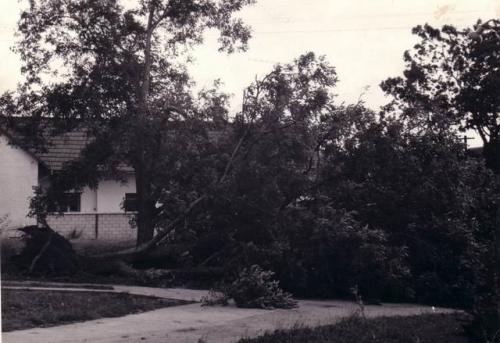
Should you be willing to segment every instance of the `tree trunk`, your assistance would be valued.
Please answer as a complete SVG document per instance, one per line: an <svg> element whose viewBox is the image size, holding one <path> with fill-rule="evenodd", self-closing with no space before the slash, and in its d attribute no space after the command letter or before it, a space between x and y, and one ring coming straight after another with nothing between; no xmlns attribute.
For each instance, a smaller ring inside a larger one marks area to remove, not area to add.
<svg viewBox="0 0 500 343"><path fill-rule="evenodd" d="M151 184L149 164L147 160L147 146L146 139L147 132L148 102L151 78L151 42L154 30L153 19L155 11L155 6L150 3L150 7L146 32L146 39L144 53L144 67L142 81L140 87L136 129L137 137L135 159L134 163L137 199L137 246L149 241L154 237L153 215L153 211L151 207Z"/></svg>
<svg viewBox="0 0 500 343"><path fill-rule="evenodd" d="M487 167L491 169L496 175L500 175L500 139L496 139L492 138L490 141L484 144L483 156L484 156Z"/></svg>
<svg viewBox="0 0 500 343"><path fill-rule="evenodd" d="M487 272L488 274L489 280L492 284L493 288L491 291L489 301L491 301L491 326L500 328L500 267L500 224L500 210L496 210L496 223L497 223L493 237L493 251L491 251L492 256L492 264ZM485 158L486 166L493 171L496 176L500 176L500 137L491 137L489 141L484 143L483 156ZM500 331L489 333L497 336L500 335ZM494 337L492 341L496 341Z"/></svg>
<svg viewBox="0 0 500 343"><path fill-rule="evenodd" d="M153 215L151 205L151 187L147 169L144 165L144 161L135 167L135 177L137 196L137 214L136 218L137 230L137 246L138 246L151 240L154 235Z"/></svg>

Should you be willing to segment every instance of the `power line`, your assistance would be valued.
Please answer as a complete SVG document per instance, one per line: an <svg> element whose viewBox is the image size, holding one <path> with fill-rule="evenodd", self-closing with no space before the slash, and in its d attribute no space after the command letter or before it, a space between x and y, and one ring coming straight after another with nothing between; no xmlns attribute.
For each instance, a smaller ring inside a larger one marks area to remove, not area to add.
<svg viewBox="0 0 500 343"><path fill-rule="evenodd" d="M369 27L360 27L344 28L340 27L336 28L314 29L292 30L286 30L264 31L253 31L254 33L263 34L276 34L311 33L319 33L342 32L370 31L380 31L403 30L408 30L413 28L414 24L410 25L401 26ZM463 18L460 22L465 21Z"/></svg>
<svg viewBox="0 0 500 343"><path fill-rule="evenodd" d="M367 14L352 16L335 15L326 17L321 17L303 18L291 18L284 17L266 20L247 20L248 24L255 23L299 23L318 22L318 19L326 19L331 20L335 19L350 20L362 19L371 18L396 18L405 17L428 16L436 16L436 12L406 12L408 13L403 13L385 14L381 13L377 14ZM467 10L462 11L451 11L444 14L447 15L458 15L462 14L483 13L487 13L487 11L473 10Z"/></svg>
<svg viewBox="0 0 500 343"><path fill-rule="evenodd" d="M412 28L414 26L402 26L398 27L394 26L395 27L389 27L357 28L345 28L325 29L321 29L299 30L292 30L270 31L254 31L254 33L261 34L286 34L307 33L322 33L341 32L345 32L368 31L375 31L398 30L407 30Z"/></svg>
<svg viewBox="0 0 500 343"><path fill-rule="evenodd" d="M262 59L252 58L248 58L249 61L257 62L262 63L275 64L279 64L283 62L274 61L272 60Z"/></svg>

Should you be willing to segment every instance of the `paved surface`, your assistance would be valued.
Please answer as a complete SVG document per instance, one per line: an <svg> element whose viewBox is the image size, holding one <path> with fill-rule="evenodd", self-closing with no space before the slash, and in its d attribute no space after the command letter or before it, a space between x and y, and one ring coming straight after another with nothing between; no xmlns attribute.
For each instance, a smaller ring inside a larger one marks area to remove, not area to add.
<svg viewBox="0 0 500 343"><path fill-rule="evenodd" d="M41 287L42 286L24 286L20 284L6 286L2 286L4 289L35 290L82 292L101 292L128 293L137 295L152 296L156 297L189 301L194 302L200 302L202 297L208 294L208 291L204 290L196 290L176 288L154 288L150 287L128 286L115 285L110 289L102 289L80 288L72 286L70 287L60 287L64 284L56 284L61 286L57 286L53 283L54 286L49 285Z"/></svg>
<svg viewBox="0 0 500 343"><path fill-rule="evenodd" d="M32 329L9 332L2 335L4 343L73 342L79 343L88 342L152 342L156 343L213 342L221 343L234 342L243 337L252 337L272 330L292 327L296 325L313 326L333 323L355 312L358 306L352 302L336 301L323 301L301 300L298 308L291 310L275 310L241 309L233 307L203 307L198 303L161 309L153 311L116 318L109 318L48 328ZM133 294L150 295L185 300L199 300L207 291L180 289L163 289L128 286L114 286L115 291L121 291ZM365 313L368 317L383 316L408 315L436 312L451 312L451 310L404 304L385 304L381 306L365 306Z"/></svg>

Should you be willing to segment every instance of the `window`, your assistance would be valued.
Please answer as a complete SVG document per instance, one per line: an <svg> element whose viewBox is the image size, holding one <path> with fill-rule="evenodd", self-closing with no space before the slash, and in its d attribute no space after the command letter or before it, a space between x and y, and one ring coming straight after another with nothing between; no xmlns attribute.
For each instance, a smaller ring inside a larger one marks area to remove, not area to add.
<svg viewBox="0 0 500 343"><path fill-rule="evenodd" d="M80 212L81 210L81 193L65 193L66 197L64 206L65 212Z"/></svg>
<svg viewBox="0 0 500 343"><path fill-rule="evenodd" d="M64 193L61 199L59 199L56 203L49 206L49 212L81 212L81 193Z"/></svg>
<svg viewBox="0 0 500 343"><path fill-rule="evenodd" d="M132 212L137 211L137 194L135 193L126 193L125 196L124 206L124 210L127 212Z"/></svg>

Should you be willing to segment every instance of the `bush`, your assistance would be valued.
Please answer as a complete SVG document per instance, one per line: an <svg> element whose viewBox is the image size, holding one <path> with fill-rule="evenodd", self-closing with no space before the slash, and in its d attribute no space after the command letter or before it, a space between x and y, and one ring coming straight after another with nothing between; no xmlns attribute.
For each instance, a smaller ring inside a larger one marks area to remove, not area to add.
<svg viewBox="0 0 500 343"><path fill-rule="evenodd" d="M259 265L254 265L249 268L245 268L241 271L236 279L231 283L226 291L228 296L233 299L238 307L247 308L261 308L265 309L282 308L288 309L297 307L297 303L289 293L283 291L279 286L279 282L272 279L274 273L271 271L264 271Z"/></svg>
<svg viewBox="0 0 500 343"><path fill-rule="evenodd" d="M208 295L203 297L202 296L201 303L202 301L202 306L218 306L216 305L227 306L229 303L229 299L227 294L228 293L223 291L219 292L213 289L211 289Z"/></svg>

